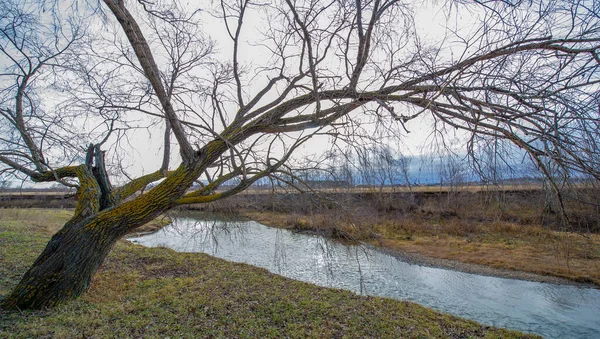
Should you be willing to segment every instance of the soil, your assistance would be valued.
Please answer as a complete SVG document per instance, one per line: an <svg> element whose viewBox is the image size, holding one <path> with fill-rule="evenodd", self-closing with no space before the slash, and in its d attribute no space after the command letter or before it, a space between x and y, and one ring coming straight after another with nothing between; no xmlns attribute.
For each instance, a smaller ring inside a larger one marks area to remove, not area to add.
<svg viewBox="0 0 600 339"><path fill-rule="evenodd" d="M600 286L588 283L582 283L567 279L558 277L542 275L527 272L504 269L493 268L488 266L462 262L454 260L430 257L418 253L402 252L381 247L377 247L377 249L390 255L394 256L403 261L412 264L453 270L468 273L480 275L540 282L558 284L572 285L590 288L600 288Z"/></svg>

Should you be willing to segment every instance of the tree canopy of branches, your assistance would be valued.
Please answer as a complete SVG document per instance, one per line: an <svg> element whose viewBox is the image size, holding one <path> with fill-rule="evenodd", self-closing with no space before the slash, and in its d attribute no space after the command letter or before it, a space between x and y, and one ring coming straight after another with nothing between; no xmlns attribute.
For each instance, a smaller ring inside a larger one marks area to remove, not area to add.
<svg viewBox="0 0 600 339"><path fill-rule="evenodd" d="M8 309L44 308L81 295L116 240L173 207L211 202L239 193L261 178L289 175L289 157L312 137L329 137L332 142L357 143L363 138L389 138L408 133L412 123L428 123L434 134L460 133L465 141L466 151L473 156L491 140L510 142L523 151L549 178L560 174L600 179L599 119L600 111L600 4L590 0L452 1L424 5L408 0L285 0L271 1L221 0L197 8L174 1L108 0L97 2L58 2L27 0L0 0L0 174L38 182L56 182L77 188L78 203L73 217L53 238L2 305ZM162 163L145 176L129 163L136 152L147 154L149 146L162 154ZM161 141L139 142L140 136L147 132ZM237 184L224 190L218 187L233 178ZM154 181L153 188L137 194ZM201 188L189 190L196 181Z"/></svg>

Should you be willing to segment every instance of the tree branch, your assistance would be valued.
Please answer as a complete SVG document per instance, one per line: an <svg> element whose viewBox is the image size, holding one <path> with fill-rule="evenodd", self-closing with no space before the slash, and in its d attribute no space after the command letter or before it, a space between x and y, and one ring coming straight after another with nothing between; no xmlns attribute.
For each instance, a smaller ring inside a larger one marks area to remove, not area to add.
<svg viewBox="0 0 600 339"><path fill-rule="evenodd" d="M157 171L140 177L135 179L124 185L115 189L115 193L119 200L124 200L137 192L141 190L151 183L158 181L173 173L173 171L168 171L166 172L161 169Z"/></svg>
<svg viewBox="0 0 600 339"><path fill-rule="evenodd" d="M117 19L131 44L146 76L150 82L159 100L164 111L165 116L169 121L171 127L180 147L180 151L183 161L188 162L192 162L196 156L196 154L185 134L185 132L169 99L166 91L160 77L160 73L158 67L155 62L150 48L138 24L125 7L123 0L103 0Z"/></svg>

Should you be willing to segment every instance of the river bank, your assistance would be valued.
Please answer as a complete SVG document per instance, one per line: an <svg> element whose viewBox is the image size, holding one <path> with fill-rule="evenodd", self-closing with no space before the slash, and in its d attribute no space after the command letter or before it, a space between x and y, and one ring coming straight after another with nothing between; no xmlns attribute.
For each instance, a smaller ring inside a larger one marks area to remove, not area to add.
<svg viewBox="0 0 600 339"><path fill-rule="evenodd" d="M583 287L596 288L600 288L598 284L580 282L558 277L513 270L503 269L482 265L463 262L456 260L445 259L426 256L418 253L401 252L383 247L377 247L379 250L396 257L405 262L423 266L441 268L480 275L522 280L548 283L564 285L573 285Z"/></svg>
<svg viewBox="0 0 600 339"><path fill-rule="evenodd" d="M360 296L350 292L325 288L284 278L245 264L236 264L202 254L179 253L165 248L146 248L123 241L119 241L93 280L89 291L79 299L51 310L36 312L0 312L0 338L52 337L57 338L88 337L236 337L293 337L462 338L537 338L536 336L480 325L475 322L440 313L413 303L384 298ZM0 299L7 294L39 253L50 237L70 216L72 212L63 210L16 209L0 210Z"/></svg>
<svg viewBox="0 0 600 339"><path fill-rule="evenodd" d="M600 236L596 234L581 235L576 233L552 231L535 225L520 225L509 222L481 222L475 223L455 218L448 220L417 220L408 218L374 217L372 224L365 226L349 225L347 221L316 214L309 215L305 214L242 209L236 213L269 226L317 234L346 241L355 241L367 243L409 262L421 265L451 269L476 274L559 284L568 284L600 288ZM470 231L462 231L466 227ZM431 228L431 223L437 225Z"/></svg>

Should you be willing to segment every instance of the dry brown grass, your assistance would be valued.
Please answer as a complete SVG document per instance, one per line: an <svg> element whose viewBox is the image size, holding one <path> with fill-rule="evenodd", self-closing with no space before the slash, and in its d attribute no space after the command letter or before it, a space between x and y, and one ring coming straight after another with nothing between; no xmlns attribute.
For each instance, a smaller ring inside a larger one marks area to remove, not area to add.
<svg viewBox="0 0 600 339"><path fill-rule="evenodd" d="M416 235L410 240L384 238L377 240L376 244L391 249L424 255L437 258L456 260L461 262L484 265L496 268L513 270L560 277L580 282L590 282L600 285L600 238L596 235L589 239L576 235L563 234L553 235L541 234L537 236L531 236L525 234L512 236L496 236L481 239L475 239L453 236L428 236Z"/></svg>
<svg viewBox="0 0 600 339"><path fill-rule="evenodd" d="M0 220L7 221L19 221L26 220L28 231L37 231L48 234L55 234L73 214L73 210L63 209L50 209L33 208L29 209L11 208L0 208Z"/></svg>

